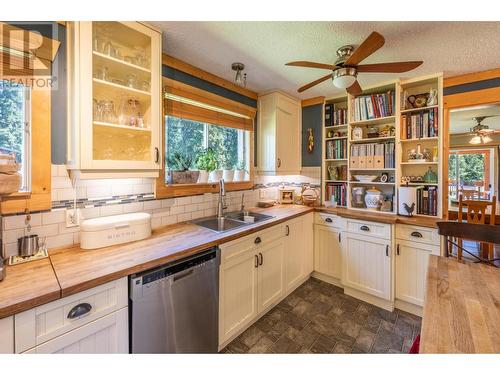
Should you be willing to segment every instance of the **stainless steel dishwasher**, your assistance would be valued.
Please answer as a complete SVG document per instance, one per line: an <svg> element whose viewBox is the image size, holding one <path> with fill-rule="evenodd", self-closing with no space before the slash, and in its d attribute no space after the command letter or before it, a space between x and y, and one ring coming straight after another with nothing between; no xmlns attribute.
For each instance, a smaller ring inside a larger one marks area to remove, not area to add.
<svg viewBox="0 0 500 375"><path fill-rule="evenodd" d="M218 349L218 310L219 268L220 259L218 248L214 247L206 250L194 256L147 271L132 275L129 279L130 313L130 347L131 353L216 353Z"/></svg>

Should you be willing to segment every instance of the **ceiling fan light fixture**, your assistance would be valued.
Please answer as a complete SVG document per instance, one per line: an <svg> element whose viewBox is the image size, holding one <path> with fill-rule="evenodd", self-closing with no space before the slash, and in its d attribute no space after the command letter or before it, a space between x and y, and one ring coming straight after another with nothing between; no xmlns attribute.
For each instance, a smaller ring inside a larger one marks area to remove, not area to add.
<svg viewBox="0 0 500 375"><path fill-rule="evenodd" d="M356 82L357 72L355 68L349 67L341 68L334 71L332 79L334 86L341 89L345 89L349 87Z"/></svg>
<svg viewBox="0 0 500 375"><path fill-rule="evenodd" d="M481 144L482 141L480 136L479 135L475 135L477 136L472 137L469 142L469 144L475 144L473 145Z"/></svg>

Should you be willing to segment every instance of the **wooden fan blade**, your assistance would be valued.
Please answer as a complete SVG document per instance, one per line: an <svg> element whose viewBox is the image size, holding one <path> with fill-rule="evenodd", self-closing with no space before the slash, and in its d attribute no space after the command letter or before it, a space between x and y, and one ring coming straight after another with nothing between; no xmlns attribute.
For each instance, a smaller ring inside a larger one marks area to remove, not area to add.
<svg viewBox="0 0 500 375"><path fill-rule="evenodd" d="M372 32L351 55L344 65L349 66L355 66L380 48L384 45L385 41L384 37L380 34L376 32Z"/></svg>
<svg viewBox="0 0 500 375"><path fill-rule="evenodd" d="M336 69L336 65L327 64L314 62L306 61L293 61L295 62L290 62L285 64L285 65L290 66L295 66L313 68L325 69L332 70Z"/></svg>
<svg viewBox="0 0 500 375"><path fill-rule="evenodd" d="M304 91L326 80L330 78L332 78L333 74L329 74L327 75L322 77L314 81L299 88L298 91L299 93Z"/></svg>
<svg viewBox="0 0 500 375"><path fill-rule="evenodd" d="M424 61L409 61L405 62L396 62L388 63L370 64L360 65L356 68L358 72L365 73L371 73L369 72L378 73L400 73L409 71L414 69L421 65Z"/></svg>
<svg viewBox="0 0 500 375"><path fill-rule="evenodd" d="M362 90L358 82L356 80L351 86L346 89L348 93L354 96L360 95L362 92Z"/></svg>

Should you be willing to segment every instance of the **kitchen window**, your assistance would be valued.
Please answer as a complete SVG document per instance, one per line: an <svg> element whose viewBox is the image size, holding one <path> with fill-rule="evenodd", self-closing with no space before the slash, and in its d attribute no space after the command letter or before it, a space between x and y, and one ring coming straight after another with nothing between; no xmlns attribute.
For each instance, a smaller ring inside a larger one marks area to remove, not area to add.
<svg viewBox="0 0 500 375"><path fill-rule="evenodd" d="M31 173L30 169L31 151L31 138L30 134L31 122L31 91L29 87L7 80L0 80L0 154L14 156L16 160L21 166L20 173L22 177L20 192L29 192L31 189Z"/></svg>
<svg viewBox="0 0 500 375"><path fill-rule="evenodd" d="M212 150L217 164L216 170L235 170L238 168L245 171L248 169L249 139L249 131L222 126L171 116L166 116L165 125L165 146L166 154L165 165L166 171L165 175L168 176L168 171L177 167L172 162L174 155L184 155L190 163L190 169L197 170L199 169L197 162L206 150Z"/></svg>
<svg viewBox="0 0 500 375"><path fill-rule="evenodd" d="M253 123L256 110L251 107L190 86L166 80L173 86L166 86L164 94L164 116L163 138L164 155L162 169L156 185L156 196L161 198L199 194L218 191L218 180L224 178L227 190L243 190L252 188L253 158Z"/></svg>

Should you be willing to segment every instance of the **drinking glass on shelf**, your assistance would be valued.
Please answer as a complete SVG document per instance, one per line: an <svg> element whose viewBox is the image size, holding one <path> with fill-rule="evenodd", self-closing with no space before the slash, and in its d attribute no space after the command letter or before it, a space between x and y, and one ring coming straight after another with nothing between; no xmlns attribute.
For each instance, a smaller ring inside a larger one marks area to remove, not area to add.
<svg viewBox="0 0 500 375"><path fill-rule="evenodd" d="M131 88L137 88L137 76L133 74L131 74L127 76L127 86Z"/></svg>
<svg viewBox="0 0 500 375"><path fill-rule="evenodd" d="M100 35L96 32L93 39L93 51L101 53L103 50L103 40Z"/></svg>
<svg viewBox="0 0 500 375"><path fill-rule="evenodd" d="M107 81L109 80L109 71L108 67L104 66L98 66L95 70L95 78L100 80Z"/></svg>
<svg viewBox="0 0 500 375"><path fill-rule="evenodd" d="M150 88L150 85L148 81L144 80L140 82L140 87L139 85L140 90L144 91L149 92Z"/></svg>

